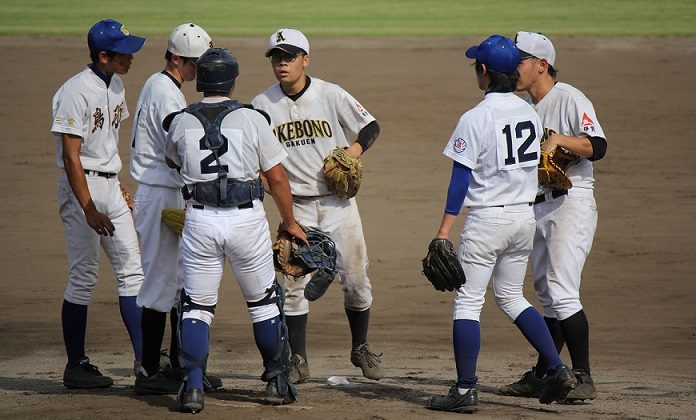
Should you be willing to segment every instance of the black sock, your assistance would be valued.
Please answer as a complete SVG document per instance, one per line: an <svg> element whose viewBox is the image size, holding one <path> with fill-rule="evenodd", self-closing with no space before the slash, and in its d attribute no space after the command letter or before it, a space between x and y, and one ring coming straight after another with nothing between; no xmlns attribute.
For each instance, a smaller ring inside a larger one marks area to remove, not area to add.
<svg viewBox="0 0 696 420"><path fill-rule="evenodd" d="M352 349L356 349L361 345L367 343L367 338L370 314L370 309L362 311L356 311L345 309L346 315L347 315L350 327L352 339Z"/></svg>
<svg viewBox="0 0 696 420"><path fill-rule="evenodd" d="M68 366L73 367L77 365L81 358L85 357L85 343L87 316L87 305L82 305L74 304L64 300L63 302L61 315L64 341L68 358Z"/></svg>
<svg viewBox="0 0 696 420"><path fill-rule="evenodd" d="M562 329L574 369L583 369L590 375L589 348L589 325L584 311L581 310L570 317L560 322L560 328Z"/></svg>
<svg viewBox="0 0 696 420"><path fill-rule="evenodd" d="M142 365L149 376L154 375L159 368L160 351L164 334L166 322L166 313L157 311L147 308L143 308L142 315L143 355L142 353Z"/></svg>
<svg viewBox="0 0 696 420"><path fill-rule="evenodd" d="M178 338L179 330L179 313L176 308L172 308L170 312L170 320L171 334L169 352L170 361L173 369L180 369L179 352L179 342Z"/></svg>
<svg viewBox="0 0 696 420"><path fill-rule="evenodd" d="M544 317L544 320L548 328L555 345L556 349L559 355L564 345L564 337L559 322L556 318L552 318ZM535 373L538 378L542 378L546 373L548 369L548 362L540 355L539 355L536 366Z"/></svg>
<svg viewBox="0 0 696 420"><path fill-rule="evenodd" d="M308 317L308 313L303 315L293 316L286 315L285 318L289 334L289 343L292 354L298 354L307 360L306 349L306 330Z"/></svg>

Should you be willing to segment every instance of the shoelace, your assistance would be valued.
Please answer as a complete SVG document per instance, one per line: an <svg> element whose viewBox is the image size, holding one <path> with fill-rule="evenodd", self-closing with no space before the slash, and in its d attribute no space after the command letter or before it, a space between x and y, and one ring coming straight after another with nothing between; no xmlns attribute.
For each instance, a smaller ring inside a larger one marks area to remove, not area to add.
<svg viewBox="0 0 696 420"><path fill-rule="evenodd" d="M94 365L89 363L87 363L81 366L88 372L96 376L102 376L102 375L97 366Z"/></svg>
<svg viewBox="0 0 696 420"><path fill-rule="evenodd" d="M362 357L366 360L369 367L374 367L381 363L381 359L380 358L383 354L384 353L380 353L379 355L375 355L377 354L371 352L366 346L363 346L363 347L359 349L361 356Z"/></svg>

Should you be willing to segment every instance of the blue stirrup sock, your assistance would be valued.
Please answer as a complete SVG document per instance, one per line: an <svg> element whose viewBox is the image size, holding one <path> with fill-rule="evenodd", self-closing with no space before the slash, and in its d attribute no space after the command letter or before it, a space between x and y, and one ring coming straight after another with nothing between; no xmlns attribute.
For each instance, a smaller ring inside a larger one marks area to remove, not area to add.
<svg viewBox="0 0 696 420"><path fill-rule="evenodd" d="M183 320L181 327L181 343L182 349L181 354L184 360L184 369L189 370L186 388L188 390L194 389L203 390L203 373L202 368L209 351L209 325L200 320L189 318ZM193 366L195 362L196 366Z"/></svg>
<svg viewBox="0 0 696 420"><path fill-rule="evenodd" d="M548 363L546 367L547 371L555 371L556 368L563 364L559 356L555 345L548 328L542 317L536 309L530 306L521 313L516 319L514 323L523 334L527 340Z"/></svg>
<svg viewBox="0 0 696 420"><path fill-rule="evenodd" d="M281 342L279 332L280 316L279 315L264 321L253 323L253 330L255 342L263 360L264 368L268 371L272 371L275 366L274 361L282 350L283 343Z"/></svg>
<svg viewBox="0 0 696 420"><path fill-rule="evenodd" d="M477 382L478 378L476 374L477 359L480 351L480 325L479 321L461 319L463 320L455 320L453 326L453 343L458 380L457 384L458 388L474 388Z"/></svg>
<svg viewBox="0 0 696 420"><path fill-rule="evenodd" d="M61 315L63 334L68 360L68 366L73 367L77 365L80 359L85 356L85 342L88 305L84 305L74 304L64 300L62 306Z"/></svg>
<svg viewBox="0 0 696 420"><path fill-rule="evenodd" d="M121 296L119 299L119 307L121 316L129 335L135 355L135 360L142 361L142 348L143 344L142 329L142 308L137 306L136 301L136 296L131 296L127 297Z"/></svg>

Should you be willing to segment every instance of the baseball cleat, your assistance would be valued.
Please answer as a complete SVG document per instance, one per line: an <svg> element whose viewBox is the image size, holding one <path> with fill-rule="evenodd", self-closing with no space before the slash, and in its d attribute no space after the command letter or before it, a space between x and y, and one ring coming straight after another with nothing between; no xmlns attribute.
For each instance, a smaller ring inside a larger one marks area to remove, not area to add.
<svg viewBox="0 0 696 420"><path fill-rule="evenodd" d="M459 393L459 389L456 384L450 390L448 394L443 396L435 396L430 398L425 407L432 410L462 413L475 413L478 409L478 394L475 388L468 389L464 394Z"/></svg>
<svg viewBox="0 0 696 420"><path fill-rule="evenodd" d="M577 401L592 400L597 397L597 392L590 374L581 369L573 369L577 380L577 386L567 394L564 401L570 403Z"/></svg>
<svg viewBox="0 0 696 420"><path fill-rule="evenodd" d="M363 375L367 378L375 380L381 380L385 375L384 371L381 365L381 358L382 354L377 355L369 350L369 345L365 343L352 350L350 360L354 366L361 368Z"/></svg>
<svg viewBox="0 0 696 420"><path fill-rule="evenodd" d="M70 367L66 366L63 378L63 383L65 387L72 389L81 389L104 388L112 386L113 382L112 378L102 375L97 366L90 364L88 357L83 357L76 366Z"/></svg>
<svg viewBox="0 0 696 420"><path fill-rule="evenodd" d="M135 382L135 390L138 395L161 395L176 394L180 388L181 382L165 374L162 370L159 370L151 376L147 376L142 372L137 375Z"/></svg>
<svg viewBox="0 0 696 420"><path fill-rule="evenodd" d="M535 369L533 366L530 371L525 372L519 381L509 384L500 386L499 391L502 395L518 397L527 397L540 398L546 383L545 379L539 378L535 375Z"/></svg>
<svg viewBox="0 0 696 420"><path fill-rule="evenodd" d="M571 390L576 386L577 382L575 375L570 368L564 365L557 367L554 375L547 375L546 380L546 385L539 399L540 403L545 404L549 404L555 401L560 401L564 399L569 392Z"/></svg>
<svg viewBox="0 0 696 420"><path fill-rule="evenodd" d="M290 360L290 379L293 384L297 384L302 383L308 380L310 376L308 364L307 360L299 354L293 354Z"/></svg>

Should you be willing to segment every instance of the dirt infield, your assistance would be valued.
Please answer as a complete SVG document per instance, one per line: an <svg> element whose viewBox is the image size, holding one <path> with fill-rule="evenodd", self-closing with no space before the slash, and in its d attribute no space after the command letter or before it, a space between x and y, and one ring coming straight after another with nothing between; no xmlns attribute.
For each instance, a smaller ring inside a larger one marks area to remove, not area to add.
<svg viewBox="0 0 696 420"><path fill-rule="evenodd" d="M696 153L691 127L696 112L691 71L696 67L696 38L631 39L555 38L559 79L580 88L592 100L609 142L607 157L595 164L599 226L583 279L582 298L591 328L591 360L599 398L587 404L541 406L536 400L497 396L496 388L517 378L537 360L532 349L489 298L482 316L482 348L479 360L480 418L693 418L696 414L696 228L691 218L696 214L696 169L690 160ZM455 414L435 413L422 408L428 396L446 392L456 378L451 345L452 295L435 292L420 273L419 262L441 219L450 165L441 152L459 116L481 99L472 68L462 51L478 39L315 40L312 44L313 61L308 74L341 84L375 115L383 129L379 140L364 157L367 172L358 198L366 236L374 295L370 341L374 350L381 352L388 377L378 382L363 379L349 361L350 335L338 286L311 307L308 343L312 380L299 386L298 404L276 408L262 404L261 366L245 306L228 268L212 330L210 371L223 377L224 389L206 395L205 418L369 418L373 419L456 418ZM1 119L3 128L0 174L4 199L0 203L0 277L5 317L0 326L0 418L179 418L175 397L139 397L133 392L132 355L119 315L113 274L107 260L89 311L87 353L116 382L113 388L97 391L69 391L61 385L65 354L60 323L60 310L67 269L63 227L58 216L54 141L50 134L52 95L61 84L89 61L83 39L0 38ZM261 40L218 39L215 44L232 49L240 59L242 74L235 97L245 102L274 81ZM131 113L145 77L162 69L166 39L150 39L124 79ZM122 180L134 193L136 184L127 171L131 117L121 131ZM346 376L350 385L331 387L325 381L332 375ZM190 101L198 100L192 83L183 87ZM278 220L271 201L267 201L272 227ZM537 303L528 284L526 297Z"/></svg>

